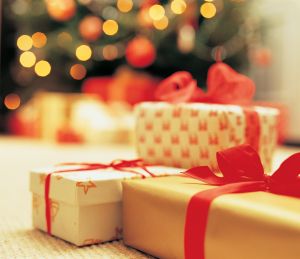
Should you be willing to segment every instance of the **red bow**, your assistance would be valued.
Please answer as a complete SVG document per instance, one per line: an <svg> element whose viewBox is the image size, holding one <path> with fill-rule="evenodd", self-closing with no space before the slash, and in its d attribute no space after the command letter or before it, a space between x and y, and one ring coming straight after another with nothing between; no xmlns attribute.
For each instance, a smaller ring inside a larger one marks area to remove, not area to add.
<svg viewBox="0 0 300 259"><path fill-rule="evenodd" d="M264 173L264 170L258 154L250 145L242 145L217 152L217 157L218 165L223 177L218 176L211 171L209 167L203 166L193 168L186 171L185 174L211 185L223 185L235 183L243 184L244 183L248 183L253 184L253 188L258 190L271 192L273 193L291 196L300 198L300 179L299 175L300 171L300 152L294 154L284 161L278 169L270 176Z"/></svg>
<svg viewBox="0 0 300 259"><path fill-rule="evenodd" d="M158 100L172 102L172 103L185 102L201 102L210 103L233 104L249 104L251 101L255 92L255 85L252 80L244 75L240 74L224 63L220 62L217 62L210 67L208 71L207 86L207 92L205 92L201 89L197 87L197 83L189 72L183 71L177 72L164 80L160 83L156 91L155 95Z"/></svg>
<svg viewBox="0 0 300 259"><path fill-rule="evenodd" d="M151 177L155 177L155 175L149 171L146 167L147 165L140 159L133 160L115 160L108 164L94 163L61 163L56 166L78 166L77 168L63 169L56 170L50 173L46 176L44 193L45 199L45 210L47 229L48 234L51 234L51 200L49 196L50 189L51 175L55 173L63 173L83 171L88 171L100 169L106 169L111 168L115 170L123 172L127 172L137 174L141 176L141 178L145 178L145 175L141 173L129 168L140 168L150 175Z"/></svg>
<svg viewBox="0 0 300 259"><path fill-rule="evenodd" d="M299 176L300 168L300 152L293 155L286 159L276 171L270 176L265 174L259 157L256 151L248 145L242 145L217 152L217 157L218 165L223 176L222 177L215 174L206 166L195 167L186 171L185 174L202 182L218 186L217 188L210 189L198 193L192 197L188 205L185 224L185 258L190 259L205 259L205 254L204 248L206 229L210 206L214 199L224 194L263 191L270 192L276 194L300 198L300 180Z"/></svg>

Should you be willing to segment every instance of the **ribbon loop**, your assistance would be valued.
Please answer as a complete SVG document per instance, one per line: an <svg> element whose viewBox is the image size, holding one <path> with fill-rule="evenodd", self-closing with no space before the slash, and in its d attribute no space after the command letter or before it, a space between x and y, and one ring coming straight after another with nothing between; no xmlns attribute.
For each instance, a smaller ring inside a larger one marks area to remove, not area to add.
<svg viewBox="0 0 300 259"><path fill-rule="evenodd" d="M275 172L270 176L264 173L263 165L257 152L248 144L241 145L217 152L217 158L218 166L223 177L220 177L214 174L209 167L205 166L195 167L188 170L183 173L200 181L214 185L223 185L233 183L257 181L265 184L266 191L271 190L272 193L275 190L283 190L287 186L295 191L300 193L300 152L294 154L285 160Z"/></svg>
<svg viewBox="0 0 300 259"><path fill-rule="evenodd" d="M280 181L287 182L296 181L299 179L300 169L300 163L299 165L300 157L300 152L294 154L285 160L275 172L273 173L272 178L275 181Z"/></svg>
<svg viewBox="0 0 300 259"><path fill-rule="evenodd" d="M236 182L254 180L264 180L264 169L258 154L250 145L241 145L239 146L220 151L217 154L217 159L218 165L221 171L225 178L229 182Z"/></svg>
<svg viewBox="0 0 300 259"><path fill-rule="evenodd" d="M197 87L197 83L190 73L184 71L180 71L175 73L161 82L156 91L155 95L158 100L174 103L183 102L202 102L209 103L232 104L246 105L251 102L255 92L255 85L252 80L244 75L240 74L223 62L217 62L210 67L208 71L207 82L207 92L205 92L201 89Z"/></svg>

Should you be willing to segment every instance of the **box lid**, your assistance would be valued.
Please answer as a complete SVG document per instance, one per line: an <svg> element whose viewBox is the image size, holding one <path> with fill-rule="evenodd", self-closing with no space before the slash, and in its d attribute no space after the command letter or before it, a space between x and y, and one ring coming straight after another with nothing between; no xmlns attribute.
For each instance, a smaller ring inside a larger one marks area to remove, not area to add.
<svg viewBox="0 0 300 259"><path fill-rule="evenodd" d="M150 175L141 168L132 168L130 169L140 173L141 175L123 171L118 171L110 168L108 169L86 170L70 172L57 173L53 173L51 178L49 198L54 200L61 201L70 204L82 206L121 201L122 193L122 180L137 178L142 178L142 175L149 177ZM62 170L68 170L78 168L78 166L52 166L30 171L30 191L39 195L44 196L45 181L48 174L55 171ZM184 169L160 166L147 166L147 169L156 176L162 176L178 174L184 170Z"/></svg>
<svg viewBox="0 0 300 259"><path fill-rule="evenodd" d="M212 110L221 111L227 112L242 113L243 109L240 105L225 104L205 103L198 102L184 103L175 103L177 104L166 102L141 102L135 106L135 111L137 115L141 115L139 112L142 110L146 109L150 112L149 116L160 110L166 110L165 116L168 117L174 109L180 109L182 112L182 117L186 117L186 112L190 112L193 110L198 110L210 112ZM252 107L260 114L268 116L278 116L279 110L276 108L267 107L259 105L252 105Z"/></svg>

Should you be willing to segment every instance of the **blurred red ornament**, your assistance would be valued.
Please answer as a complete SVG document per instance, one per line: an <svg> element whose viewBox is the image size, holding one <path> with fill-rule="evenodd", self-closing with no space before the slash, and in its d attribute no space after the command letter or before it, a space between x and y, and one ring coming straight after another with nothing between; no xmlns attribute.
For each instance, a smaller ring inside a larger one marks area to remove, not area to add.
<svg viewBox="0 0 300 259"><path fill-rule="evenodd" d="M95 41L101 36L102 32L102 21L99 17L93 16L85 16L87 17L83 18L79 24L79 32L82 38L86 40L87 41L91 41L89 42Z"/></svg>
<svg viewBox="0 0 300 259"><path fill-rule="evenodd" d="M76 12L76 4L74 0L46 0L46 5L48 13L50 17L57 21L67 21L71 19L75 14Z"/></svg>
<svg viewBox="0 0 300 259"><path fill-rule="evenodd" d="M59 143L82 143L83 141L82 136L74 131L73 129L66 125L66 126L60 129L58 129L56 136L56 141Z"/></svg>
<svg viewBox="0 0 300 259"><path fill-rule="evenodd" d="M146 0L142 1L140 5L142 9L143 8L148 8L155 4L158 4L159 1L157 0Z"/></svg>
<svg viewBox="0 0 300 259"><path fill-rule="evenodd" d="M141 9L138 13L137 18L138 22L141 27L149 28L153 27L153 21L150 16L149 13L149 8L141 8Z"/></svg>
<svg viewBox="0 0 300 259"><path fill-rule="evenodd" d="M34 138L39 137L39 130L37 118L36 119L33 115L32 117L24 116L24 110L20 109L20 110L14 112L9 115L7 119L7 129L10 134L29 137L33 137Z"/></svg>
<svg viewBox="0 0 300 259"><path fill-rule="evenodd" d="M270 49L265 48L261 48L256 50L252 53L251 58L254 64L258 65L259 66L265 67L270 65L272 61L272 53Z"/></svg>
<svg viewBox="0 0 300 259"><path fill-rule="evenodd" d="M108 92L110 84L111 84L114 79L113 77L106 77L102 76L104 77L93 77L85 79L82 85L82 92L85 93L96 94L101 97L102 100L106 102L109 101L109 92Z"/></svg>
<svg viewBox="0 0 300 259"><path fill-rule="evenodd" d="M131 105L144 101L153 101L155 89L159 82L159 80L148 75L147 74L133 71L127 68L120 68L113 77L95 77L86 79L83 83L82 88L82 92L92 94L97 94L103 101L108 102L125 102Z"/></svg>
<svg viewBox="0 0 300 259"><path fill-rule="evenodd" d="M146 67L152 64L154 61L156 57L156 50L152 42L146 38L144 37L136 37L128 43L126 50L126 58L129 64L135 67L142 68Z"/></svg>

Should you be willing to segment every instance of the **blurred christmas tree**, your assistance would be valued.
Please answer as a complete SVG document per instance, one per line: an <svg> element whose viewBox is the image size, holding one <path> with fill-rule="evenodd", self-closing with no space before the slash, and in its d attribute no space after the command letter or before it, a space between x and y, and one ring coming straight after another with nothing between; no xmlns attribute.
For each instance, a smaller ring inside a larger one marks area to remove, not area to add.
<svg viewBox="0 0 300 259"><path fill-rule="evenodd" d="M81 81L86 78L92 76L111 75L120 66L126 64L135 69L146 71L155 76L164 77L178 70L189 70L197 80L200 86L205 86L205 81L207 69L214 61L216 51L221 50L222 58L237 70L244 70L248 64L249 53L259 45L260 33L258 20L249 1L237 0L208 0L204 1L184 0L116 0L44 0L5 0L3 5L4 23L2 27L2 90L1 113L15 109L31 97L34 92L40 89L55 91L80 91Z"/></svg>

